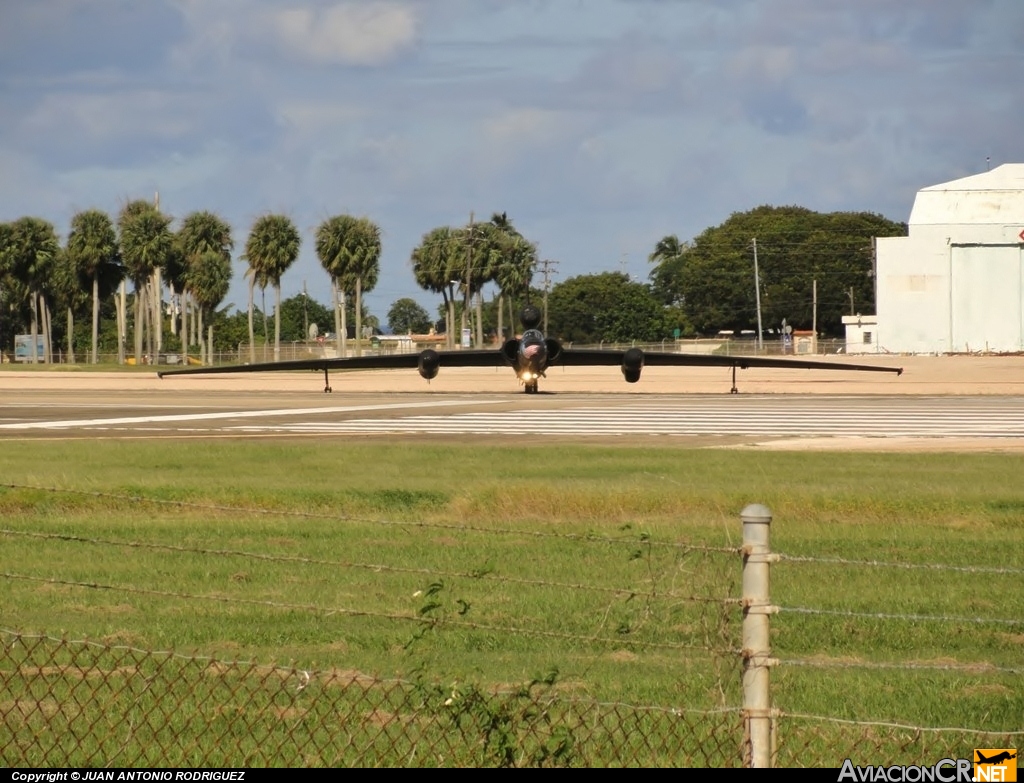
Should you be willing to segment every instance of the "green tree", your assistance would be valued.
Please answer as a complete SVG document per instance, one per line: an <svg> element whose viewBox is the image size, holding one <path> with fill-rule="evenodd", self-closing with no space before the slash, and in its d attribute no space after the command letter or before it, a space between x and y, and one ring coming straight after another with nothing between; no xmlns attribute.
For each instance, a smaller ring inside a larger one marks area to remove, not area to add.
<svg viewBox="0 0 1024 783"><path fill-rule="evenodd" d="M829 334L841 334L841 316L850 310L850 302L862 303L861 312L873 312L872 237L905 235L907 226L871 213L817 213L803 208L762 206L744 213L733 214L723 225L707 229L678 255L679 263L659 258L651 275L662 302L676 302L699 333L713 333L723 329L752 329L756 324L756 293L754 288L753 239L757 244L763 323L777 325L784 319L796 328L810 328L814 322L813 291L816 281L818 294L817 329Z"/></svg>
<svg viewBox="0 0 1024 783"><path fill-rule="evenodd" d="M680 289L680 277L685 260L685 254L688 248L685 243L681 243L676 235L666 235L656 244L653 252L648 256L648 260L655 265L650 276L653 294L667 306L677 306L682 304Z"/></svg>
<svg viewBox="0 0 1024 783"><path fill-rule="evenodd" d="M514 228L505 213L495 213L490 222L479 223L473 222L462 228L453 230L450 236L455 245L452 268L454 279L460 281L463 293L462 325L464 329L475 301L476 331L477 346L483 342L482 291L484 286L495 280L499 269L506 261L510 262L517 251L521 254L530 252L532 248Z"/></svg>
<svg viewBox="0 0 1024 783"><path fill-rule="evenodd" d="M497 331L500 340L504 338L502 303L507 297L510 329L513 336L516 330L516 322L514 312L517 297L522 297L528 290L538 261L536 245L526 240L513 225L505 212L492 215L491 224L499 233L500 241L496 243L497 257L492 260L491 278L498 286L499 290L497 306Z"/></svg>
<svg viewBox="0 0 1024 783"><path fill-rule="evenodd" d="M452 228L446 226L433 229L424 235L419 246L412 251L411 262L417 283L424 290L442 294L447 345L449 349L453 348L454 308L457 268L461 248L455 232Z"/></svg>
<svg viewBox="0 0 1024 783"><path fill-rule="evenodd" d="M16 288L20 286L13 275L13 233L12 226L8 223L0 223L0 363L3 359L2 354L4 348L13 349L13 337L16 327L16 302L21 298L17 295Z"/></svg>
<svg viewBox="0 0 1024 783"><path fill-rule="evenodd" d="M303 294L299 294L282 301L280 306L282 341L308 341L309 326L316 324L318 333L322 335L329 332L334 319L331 309L312 298Z"/></svg>
<svg viewBox="0 0 1024 783"><path fill-rule="evenodd" d="M230 259L218 250L208 250L201 253L190 262L187 275L188 288L194 297L198 307L198 333L202 336L204 316L208 316L209 325L208 340L204 353L204 360L212 364L214 359L214 312L228 292L232 272Z"/></svg>
<svg viewBox="0 0 1024 783"><path fill-rule="evenodd" d="M389 328L392 334L427 333L431 326L431 320L427 311L412 298L401 298L392 303L387 315Z"/></svg>
<svg viewBox="0 0 1024 783"><path fill-rule="evenodd" d="M182 300L182 339L183 351L187 359L190 341L189 318L190 299L195 299L197 305L196 334L197 342L204 348L202 318L204 308L210 316L225 294L211 304L202 302L197 294L192 280L203 280L208 283L214 279L209 265L213 262L207 262L208 269L197 275L193 274L193 268L205 254L215 253L226 263L230 282L231 252L234 246L230 224L215 213L208 211L194 211L184 218L176 236L177 252L181 261L180 271L175 277L175 283L179 286Z"/></svg>
<svg viewBox="0 0 1024 783"><path fill-rule="evenodd" d="M341 320L344 309L338 307L337 295L355 294L356 331L357 339L361 339L362 319L361 293L372 289L377 282L381 249L380 228L369 219L340 215L325 220L318 228L316 234L316 251L321 264L331 277L335 298L336 326L339 354L343 356L347 353L346 340L347 325Z"/></svg>
<svg viewBox="0 0 1024 783"><path fill-rule="evenodd" d="M148 348L151 355L159 349L160 340L153 335L162 325L160 292L154 282L155 272L164 266L173 252L174 238L169 227L172 220L147 201L138 200L130 202L123 207L118 218L120 253L128 276L132 279L135 289L134 316L134 350L136 363L141 362L145 334L149 335Z"/></svg>
<svg viewBox="0 0 1024 783"><path fill-rule="evenodd" d="M671 336L671 327L663 306L653 296L649 286L631 281L627 275L616 272L573 277L553 287L549 295L550 321L550 332L567 342L586 343L642 341L646 342L659 341Z"/></svg>
<svg viewBox="0 0 1024 783"><path fill-rule="evenodd" d="M97 209L78 212L72 217L66 252L68 259L77 271L78 275L86 280L91 288L92 310L91 363L98 364L98 350L100 307L101 299L111 295L123 278L124 270L121 264L117 237L112 220L105 212Z"/></svg>
<svg viewBox="0 0 1024 783"><path fill-rule="evenodd" d="M280 281L284 273L297 259L301 243L300 234L291 219L284 215L266 215L256 219L246 242L244 259L248 262L249 291L248 318L250 353L250 361L255 362L255 350L253 328L253 299L254 287L258 284L264 289L269 283L275 287L275 336L274 361L280 361L281 321L281 300Z"/></svg>
<svg viewBox="0 0 1024 783"><path fill-rule="evenodd" d="M75 314L84 313L90 298L86 290L92 285L81 275L77 264L66 249L58 253L51 274L50 288L55 307L63 309L66 317L66 328L64 337L66 341L66 361L71 364L75 364Z"/></svg>
<svg viewBox="0 0 1024 783"><path fill-rule="evenodd" d="M51 277L61 248L53 225L40 217L23 217L9 224L9 230L5 232L7 277L13 294L28 304L32 345L32 362L36 363L36 352L34 348L41 328L44 345L44 355L47 362L52 361L50 308L46 298L51 286Z"/></svg>

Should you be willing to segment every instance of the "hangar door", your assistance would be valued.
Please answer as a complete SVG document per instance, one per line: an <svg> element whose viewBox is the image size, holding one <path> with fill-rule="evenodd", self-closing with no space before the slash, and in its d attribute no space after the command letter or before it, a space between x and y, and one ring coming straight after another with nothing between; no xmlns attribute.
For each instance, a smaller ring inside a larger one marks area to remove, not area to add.
<svg viewBox="0 0 1024 783"><path fill-rule="evenodd" d="M1024 255L1020 245L981 245L961 246L953 245L951 249L950 294L951 341L953 352L986 351L1024 351Z"/></svg>

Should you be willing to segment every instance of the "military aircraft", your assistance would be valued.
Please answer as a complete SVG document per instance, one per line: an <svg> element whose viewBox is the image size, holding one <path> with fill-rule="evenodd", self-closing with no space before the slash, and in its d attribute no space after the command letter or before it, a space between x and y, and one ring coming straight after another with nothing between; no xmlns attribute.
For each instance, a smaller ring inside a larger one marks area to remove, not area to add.
<svg viewBox="0 0 1024 783"><path fill-rule="evenodd" d="M726 356L644 351L635 347L624 350L582 349L564 348L558 340L546 336L539 330L541 311L533 305L527 305L519 312L523 330L520 339L507 339L499 349L448 351L442 353L429 348L418 353L340 358L319 358L234 366L193 368L158 372L158 377L174 375L307 370L324 371L325 392L331 392L329 370L416 368L424 379L430 380L436 377L441 367L490 367L506 365L512 368L527 394L538 393L539 381L552 366L620 366L626 382L638 383L643 366L719 366L732 368L732 393L737 393L736 370L752 367L903 373L901 368L764 357Z"/></svg>

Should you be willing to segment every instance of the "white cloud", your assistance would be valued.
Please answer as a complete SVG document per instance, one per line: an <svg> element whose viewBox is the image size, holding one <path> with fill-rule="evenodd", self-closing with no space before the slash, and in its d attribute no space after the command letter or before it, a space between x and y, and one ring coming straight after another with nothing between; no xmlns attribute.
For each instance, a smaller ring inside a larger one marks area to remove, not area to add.
<svg viewBox="0 0 1024 783"><path fill-rule="evenodd" d="M277 107L277 113L290 130L307 136L327 131L335 132L354 122L366 119L369 113L365 108L353 105L325 103L324 101L300 100L284 100Z"/></svg>
<svg viewBox="0 0 1024 783"><path fill-rule="evenodd" d="M780 83L785 81L794 73L796 64L795 53L790 46L751 46L734 54L728 65L728 72L739 81L753 80L762 83Z"/></svg>
<svg viewBox="0 0 1024 783"><path fill-rule="evenodd" d="M342 3L320 11L305 7L273 11L268 19L273 34L288 53L300 59L319 64L378 65L388 62L414 44L417 33L416 17L412 8L403 4L370 2L372 3Z"/></svg>
<svg viewBox="0 0 1024 783"><path fill-rule="evenodd" d="M536 108L525 107L503 111L484 120L482 126L489 144L521 146L526 145L541 145L558 140L566 135L569 129L566 115L561 112Z"/></svg>
<svg viewBox="0 0 1024 783"><path fill-rule="evenodd" d="M351 65L374 66L386 64L413 46L419 34L419 18L412 4L387 0L370 0L366 2L338 2L331 4L309 0L302 2L281 2L277 0L173 0L191 30L190 38L175 49L174 58L179 65L203 66L206 62L227 63L236 57L259 60L268 46L293 60L314 65Z"/></svg>
<svg viewBox="0 0 1024 783"><path fill-rule="evenodd" d="M165 139L183 137L195 128L193 120L195 106L184 99L156 90L129 90L110 94L69 93L53 92L45 95L25 117L22 129L34 135L55 135L66 139L77 138L78 142L86 141L104 141L114 138L136 138L140 136Z"/></svg>

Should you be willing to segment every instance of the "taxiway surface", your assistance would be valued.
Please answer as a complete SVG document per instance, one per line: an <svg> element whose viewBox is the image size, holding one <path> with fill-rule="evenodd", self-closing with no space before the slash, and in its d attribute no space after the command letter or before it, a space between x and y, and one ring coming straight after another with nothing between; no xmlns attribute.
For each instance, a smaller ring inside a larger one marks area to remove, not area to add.
<svg viewBox="0 0 1024 783"><path fill-rule="evenodd" d="M97 380L82 376L86 381L55 388L5 388L0 406L0 439L69 438L221 438L286 437L316 440L343 438L515 439L523 437L628 444L654 439L681 445L778 449L959 450L1024 451L1024 395L772 394L706 394L572 392L526 395L509 390L477 394L458 391L351 391L328 394L284 388L237 389L211 379L179 379L178 384L143 388L98 387Z"/></svg>

